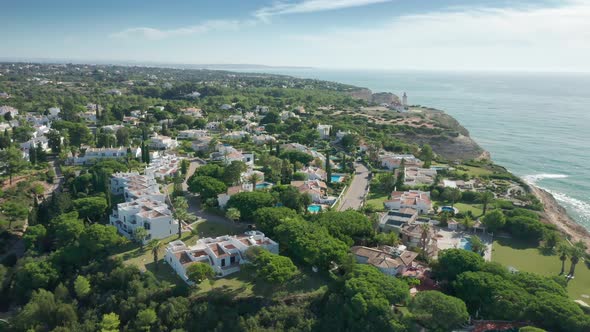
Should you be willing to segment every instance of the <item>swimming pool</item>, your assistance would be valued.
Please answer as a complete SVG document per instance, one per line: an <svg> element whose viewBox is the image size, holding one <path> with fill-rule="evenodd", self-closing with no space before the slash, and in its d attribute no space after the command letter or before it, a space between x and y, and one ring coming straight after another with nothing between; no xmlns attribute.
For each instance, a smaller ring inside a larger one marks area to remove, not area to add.
<svg viewBox="0 0 590 332"><path fill-rule="evenodd" d="M256 184L256 189L266 189L272 187L272 183L266 182L261 182L263 183Z"/></svg>
<svg viewBox="0 0 590 332"><path fill-rule="evenodd" d="M331 175L331 182L335 183L337 182L341 182L344 177L343 175L336 174L332 174L334 175Z"/></svg>
<svg viewBox="0 0 590 332"><path fill-rule="evenodd" d="M443 206L442 208L441 206L441 211L444 212L449 212L454 213L455 211L455 209L453 207L449 206Z"/></svg>
<svg viewBox="0 0 590 332"><path fill-rule="evenodd" d="M470 239L466 238L461 238L459 245L460 248L466 250L471 251L472 249L472 247Z"/></svg>
<svg viewBox="0 0 590 332"><path fill-rule="evenodd" d="M321 206L319 205L313 204L315 205L312 205L308 206L308 211L312 213L319 213L321 210Z"/></svg>

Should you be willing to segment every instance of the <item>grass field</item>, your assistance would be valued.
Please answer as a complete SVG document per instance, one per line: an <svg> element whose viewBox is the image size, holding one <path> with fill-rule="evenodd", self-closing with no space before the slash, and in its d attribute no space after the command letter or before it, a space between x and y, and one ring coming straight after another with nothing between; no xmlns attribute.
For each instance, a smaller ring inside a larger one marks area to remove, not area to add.
<svg viewBox="0 0 590 332"><path fill-rule="evenodd" d="M377 193L370 192L367 198L366 205L368 206L372 206L375 210L382 211L384 210L383 202L388 199L388 195L387 194Z"/></svg>
<svg viewBox="0 0 590 332"><path fill-rule="evenodd" d="M547 276L555 276L560 272L561 266L561 262L556 255L544 255L538 249L516 241L512 239L502 239L495 240L493 245L492 260L500 263L506 266L511 266L521 271L532 272ZM585 295L590 296L590 270L584 262L580 262L576 267L575 278L568 283L568 292L573 299L580 299L590 304L590 299L582 296ZM570 264L569 259L566 263L566 272L569 270Z"/></svg>
<svg viewBox="0 0 590 332"><path fill-rule="evenodd" d="M276 285L261 281L256 281L249 270L244 269L236 273L223 278L213 280L212 282L206 281L197 286L195 293L197 295L212 291L227 294L236 297L261 296L268 298L280 298L287 295L291 296L318 291L326 285L326 282L321 276L310 271L306 272L302 272L292 280L287 283Z"/></svg>
<svg viewBox="0 0 590 332"><path fill-rule="evenodd" d="M458 173L466 173L471 176L479 176L490 175L494 173L492 171L482 167L467 166L463 165L459 167L467 169L465 170L467 171L459 170L458 169Z"/></svg>
<svg viewBox="0 0 590 332"><path fill-rule="evenodd" d="M483 213L483 206L480 204L475 204L459 203L455 203L454 206L458 209L460 213L466 213L467 211L471 211L473 215L473 216L478 217L482 215Z"/></svg>

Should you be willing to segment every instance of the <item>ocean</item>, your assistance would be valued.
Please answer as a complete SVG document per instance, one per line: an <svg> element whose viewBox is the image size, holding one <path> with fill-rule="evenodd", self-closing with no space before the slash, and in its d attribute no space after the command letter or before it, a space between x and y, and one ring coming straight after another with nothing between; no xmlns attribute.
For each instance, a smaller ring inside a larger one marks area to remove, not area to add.
<svg viewBox="0 0 590 332"><path fill-rule="evenodd" d="M590 230L590 74L458 72L396 71L356 71L305 69L283 69L273 68L255 71L340 82L368 88L375 92L392 92L400 96L403 92L407 92L409 105L423 105L443 110L455 118L470 131L471 136L485 149L490 152L494 161L531 183L549 191L567 210L571 217Z"/></svg>

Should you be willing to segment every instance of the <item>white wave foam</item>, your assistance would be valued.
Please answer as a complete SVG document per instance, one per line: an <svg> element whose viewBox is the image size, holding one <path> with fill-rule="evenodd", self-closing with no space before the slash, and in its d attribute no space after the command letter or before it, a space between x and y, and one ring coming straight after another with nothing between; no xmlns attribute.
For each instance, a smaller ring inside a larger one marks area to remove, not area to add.
<svg viewBox="0 0 590 332"><path fill-rule="evenodd" d="M556 179L567 178L568 176L569 175L561 174L557 174L543 173L541 174L527 175L522 178L527 182L531 184L534 184L539 181L545 179Z"/></svg>
<svg viewBox="0 0 590 332"><path fill-rule="evenodd" d="M582 221L586 223L590 222L590 203L581 200L576 198L571 197L563 193L550 190L542 188L551 194L559 202L576 211L579 216L583 219Z"/></svg>

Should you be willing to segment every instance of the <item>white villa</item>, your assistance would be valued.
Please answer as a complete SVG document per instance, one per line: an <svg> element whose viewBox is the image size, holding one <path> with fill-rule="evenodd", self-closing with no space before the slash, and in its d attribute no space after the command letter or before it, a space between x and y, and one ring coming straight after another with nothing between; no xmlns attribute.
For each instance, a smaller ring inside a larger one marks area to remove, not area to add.
<svg viewBox="0 0 590 332"><path fill-rule="evenodd" d="M243 184L235 186L228 187L226 192L224 193L218 194L217 197L218 204L221 209L224 209L232 196L239 193L244 192L249 192L253 191L253 187L252 184L248 183L243 183Z"/></svg>
<svg viewBox="0 0 590 332"><path fill-rule="evenodd" d="M362 264L368 264L374 266L383 273L392 276L403 275L405 272L414 268L414 261L418 255L418 253L406 250L404 246L398 250L391 247L386 246L382 249L359 246L353 246L351 250L357 261Z"/></svg>
<svg viewBox="0 0 590 332"><path fill-rule="evenodd" d="M379 160L382 166L390 170L398 169L400 166L403 159L405 166L410 167L420 167L424 164L421 160L410 154L401 154L385 153L379 155Z"/></svg>
<svg viewBox="0 0 590 332"><path fill-rule="evenodd" d="M228 133L223 136L226 139L235 140L239 140L249 135L248 134L246 131L233 131Z"/></svg>
<svg viewBox="0 0 590 332"><path fill-rule="evenodd" d="M150 147L152 148L161 150L172 149L176 148L178 146L178 142L177 140L167 136L160 135L156 135L150 138Z"/></svg>
<svg viewBox="0 0 590 332"><path fill-rule="evenodd" d="M202 115L202 110L199 108L194 108L193 107L189 108L181 109L181 113L184 115L187 115L196 118L200 118L204 115Z"/></svg>
<svg viewBox="0 0 590 332"><path fill-rule="evenodd" d="M184 158L173 155L167 155L158 156L155 158L151 159L149 166L146 167L144 173L149 176L159 179L163 179L166 177L171 177L175 175L180 169L181 162Z"/></svg>
<svg viewBox="0 0 590 332"><path fill-rule="evenodd" d="M84 165L94 161L98 159L117 158L125 158L127 155L127 147L120 147L118 148L88 148L82 156L74 156L68 158L67 163L71 165ZM141 155L141 150L140 146L135 148L131 148L131 158L139 158Z"/></svg>
<svg viewBox="0 0 590 332"><path fill-rule="evenodd" d="M328 139L330 135L330 132L332 128L332 125L326 125L318 124L317 129L321 139Z"/></svg>
<svg viewBox="0 0 590 332"><path fill-rule="evenodd" d="M207 130L197 129L191 129L187 130L183 130L178 132L178 134L177 138L180 139L192 139L204 137L209 135L209 133Z"/></svg>
<svg viewBox="0 0 590 332"><path fill-rule="evenodd" d="M435 183L436 179L437 171L433 169L429 169L417 167L405 167L404 172L404 185L412 186L421 185L431 185Z"/></svg>
<svg viewBox="0 0 590 332"><path fill-rule="evenodd" d="M276 142L276 141L275 137L272 136L267 134L259 134L261 135L256 135L252 137L253 142L257 145L262 145L271 142Z"/></svg>
<svg viewBox="0 0 590 332"><path fill-rule="evenodd" d="M323 204L332 203L330 199L327 195L327 187L326 183L320 180L308 180L306 181L291 181L290 185L297 188L300 193L305 193L309 194L313 203Z"/></svg>
<svg viewBox="0 0 590 332"><path fill-rule="evenodd" d="M206 136L205 136L197 138L191 144L192 149L197 152L200 151L206 151L208 150L212 140L213 140L212 137Z"/></svg>
<svg viewBox="0 0 590 332"><path fill-rule="evenodd" d="M406 208L410 208L415 210L422 214L425 214L432 210L432 203L430 199L430 193L416 190L404 191L406 192L396 191L392 192L389 200L384 201L384 205L387 209L394 210L400 210Z"/></svg>
<svg viewBox="0 0 590 332"><path fill-rule="evenodd" d="M129 173L115 173L111 179L111 192L114 194L122 194L127 202L118 204L109 217L111 225L115 226L121 234L132 240L136 229L142 227L147 230L148 235L144 240L144 243L152 239L159 239L167 237L178 231L178 222L173 219L172 213L165 202L165 195L160 192L158 184L152 176L144 175L140 175L136 172Z"/></svg>
<svg viewBox="0 0 590 332"><path fill-rule="evenodd" d="M298 170L299 173L301 173L305 174L308 180L318 180L325 181L327 178L327 172L321 168L319 167L314 166L310 166L302 169Z"/></svg>
<svg viewBox="0 0 590 332"><path fill-rule="evenodd" d="M218 277L224 277L228 275L239 271L241 264L247 263L244 254L248 248L259 246L273 253L278 254L279 244L258 231L249 231L242 235L236 236L227 235L214 238L207 238L199 239L194 246L187 246L184 242L177 240L170 243L166 246L165 260L183 280L189 283L186 273L186 268L192 264L197 263L202 263L209 264L214 270Z"/></svg>
<svg viewBox="0 0 590 332"><path fill-rule="evenodd" d="M215 152L210 155L211 159L215 161L223 161L227 165L231 164L231 162L236 161L241 161L245 163L249 166L254 166L254 153L246 153L239 151L233 147L228 145L219 145L216 152Z"/></svg>
<svg viewBox="0 0 590 332"><path fill-rule="evenodd" d="M0 116L5 116L8 112L13 118L15 117L19 114L18 110L16 108L9 106L0 106Z"/></svg>

